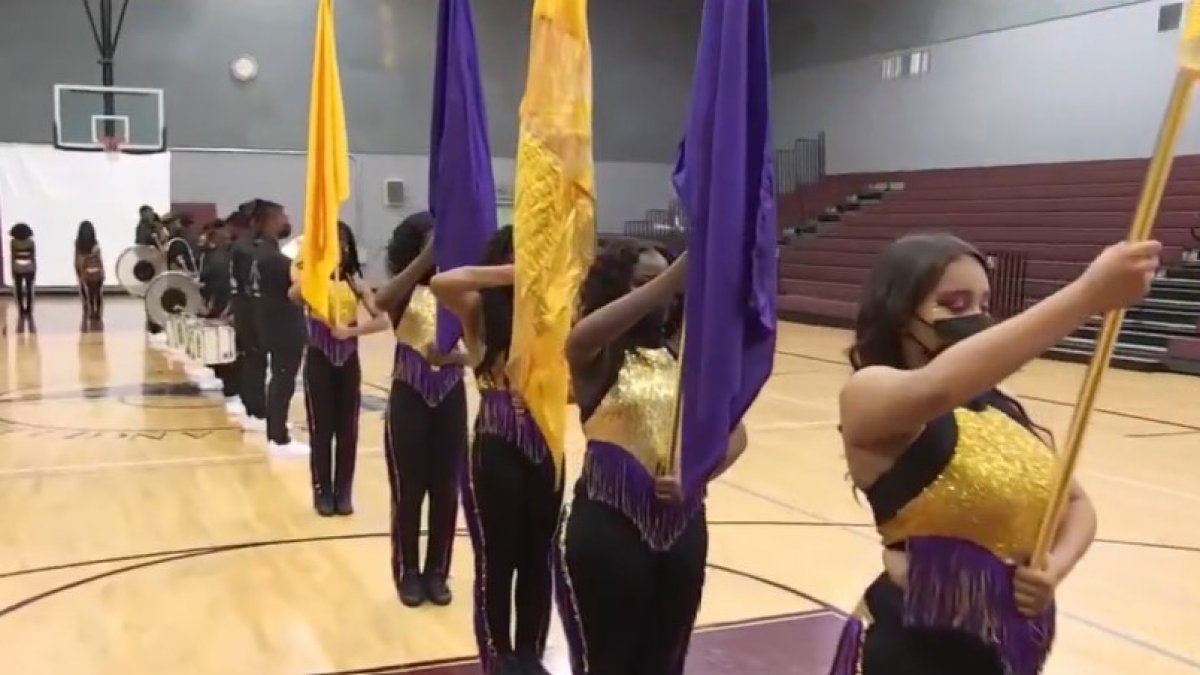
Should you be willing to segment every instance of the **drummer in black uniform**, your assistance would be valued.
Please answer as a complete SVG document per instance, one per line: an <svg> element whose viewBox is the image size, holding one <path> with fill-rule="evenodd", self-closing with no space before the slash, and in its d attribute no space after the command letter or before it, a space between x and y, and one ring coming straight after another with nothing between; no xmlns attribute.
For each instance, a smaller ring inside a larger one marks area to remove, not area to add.
<svg viewBox="0 0 1200 675"><path fill-rule="evenodd" d="M260 342L255 318L256 302L251 292L251 277L257 246L256 237L251 222L252 214L259 199L244 204L226 219L226 226L231 236L229 263L231 306L238 358L238 392L241 403L241 411L232 406L242 416L241 423L245 430L266 433L266 357Z"/></svg>

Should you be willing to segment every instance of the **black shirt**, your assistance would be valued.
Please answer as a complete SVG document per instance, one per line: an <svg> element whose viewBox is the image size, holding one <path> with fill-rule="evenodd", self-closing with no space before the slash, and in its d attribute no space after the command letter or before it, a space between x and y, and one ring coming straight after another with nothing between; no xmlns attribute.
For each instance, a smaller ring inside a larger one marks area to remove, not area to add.
<svg viewBox="0 0 1200 675"><path fill-rule="evenodd" d="M193 249L189 242L181 237L177 237L169 241L166 250L168 269L192 273L197 273L197 263Z"/></svg>
<svg viewBox="0 0 1200 675"><path fill-rule="evenodd" d="M224 312L229 303L232 292L229 270L231 254L228 246L209 250L203 258L204 262L200 274L200 279L202 286L202 294L209 304L211 315L215 317Z"/></svg>
<svg viewBox="0 0 1200 675"><path fill-rule="evenodd" d="M259 242L254 259L254 268L251 275L251 288L255 289L261 313L272 331L289 332L300 326L302 331L304 313L300 305L289 298L288 293L291 286L291 272L292 260L282 253L277 240L265 238Z"/></svg>
<svg viewBox="0 0 1200 675"><path fill-rule="evenodd" d="M158 244L155 237L155 228L153 223L142 220L137 225L135 233L135 244L140 245L154 246Z"/></svg>
<svg viewBox="0 0 1200 675"><path fill-rule="evenodd" d="M252 297L251 288L251 275L257 247L255 241L247 235L236 240L230 247L229 266L229 274L231 278L231 292L233 296Z"/></svg>

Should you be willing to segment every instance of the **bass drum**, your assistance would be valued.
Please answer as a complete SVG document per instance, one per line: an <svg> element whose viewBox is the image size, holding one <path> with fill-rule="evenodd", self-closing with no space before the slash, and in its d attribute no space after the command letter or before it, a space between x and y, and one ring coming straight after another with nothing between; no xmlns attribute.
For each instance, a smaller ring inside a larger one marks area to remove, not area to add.
<svg viewBox="0 0 1200 675"><path fill-rule="evenodd" d="M167 267L165 254L157 247L142 245L137 245L124 250L119 256L116 262L115 271L118 282L126 292L135 297L144 298L151 283L155 278L167 271Z"/></svg>
<svg viewBox="0 0 1200 675"><path fill-rule="evenodd" d="M161 326L167 325L169 319L178 315L197 316L203 312L205 305L199 284L194 277L185 273L170 271L159 275L150 282L145 292L145 305L147 314L151 321Z"/></svg>

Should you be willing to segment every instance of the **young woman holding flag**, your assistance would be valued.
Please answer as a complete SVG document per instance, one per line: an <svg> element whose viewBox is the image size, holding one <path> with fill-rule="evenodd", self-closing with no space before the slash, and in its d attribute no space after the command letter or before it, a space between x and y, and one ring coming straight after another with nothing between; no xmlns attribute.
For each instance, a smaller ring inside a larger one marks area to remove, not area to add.
<svg viewBox="0 0 1200 675"><path fill-rule="evenodd" d="M841 432L851 479L868 499L884 542L884 572L867 590L860 614L848 623L837 652L832 675L1033 675L1040 672L1055 635L1054 589L1088 550L1096 531L1096 512L1080 486L1074 485L1045 568L1030 559L1054 481L1055 463L1050 435L1034 423L1018 401L998 389L1001 382L1094 315L1133 304L1145 295L1158 264L1159 243L1117 244L1105 250L1079 279L1022 313L994 326L988 314L989 282L984 256L974 247L948 234L907 236L893 243L879 256L865 284L850 358L855 370L840 395Z"/></svg>
<svg viewBox="0 0 1200 675"><path fill-rule="evenodd" d="M517 393L510 388L506 368L511 342L513 314L513 232L510 225L497 231L488 243L480 267L462 267L434 276L429 285L440 302L458 317L480 395L480 406L475 423L474 441L462 479L463 505L475 554L475 629L484 673L547 673L540 663L553 610L550 556L562 502L563 466L556 466L539 428ZM516 628L514 641L510 624L515 590Z"/></svg>
<svg viewBox="0 0 1200 675"><path fill-rule="evenodd" d="M467 410L463 372L466 355L461 353L443 354L435 347L437 302L427 286L434 270L433 241L434 219L428 212L408 216L395 230L387 250L389 271L395 276L375 294L378 308L387 313L362 332L386 329L390 325L396 338L393 377L385 426L385 451L392 495L392 574L402 603L412 608L428 602L447 606L453 598L447 583L455 533L458 493L458 473L468 445ZM418 557L423 502L428 494L429 502L427 549L423 567Z"/></svg>
<svg viewBox="0 0 1200 675"><path fill-rule="evenodd" d="M329 286L325 310L318 313L307 307L308 342L304 362L304 389L311 449L311 469L314 509L321 517L353 515L352 488L357 455L359 417L361 406L361 367L358 353L359 307L364 308L374 319L377 315L372 294L362 278L362 269L353 232L345 222L338 222L339 262ZM292 299L303 302L298 280L305 262L299 258L293 262Z"/></svg>
<svg viewBox="0 0 1200 675"><path fill-rule="evenodd" d="M702 592L708 541L702 494L683 501L670 459L675 430L679 370L676 342L682 325L678 304L685 278L686 254L670 264L664 253L653 247L617 241L599 252L583 285L579 320L568 337L566 354L588 444L581 476L561 534L559 604L570 647L574 672L597 675L681 673ZM746 437L740 424L730 436L724 462L712 475L713 479L730 466L745 449Z"/></svg>

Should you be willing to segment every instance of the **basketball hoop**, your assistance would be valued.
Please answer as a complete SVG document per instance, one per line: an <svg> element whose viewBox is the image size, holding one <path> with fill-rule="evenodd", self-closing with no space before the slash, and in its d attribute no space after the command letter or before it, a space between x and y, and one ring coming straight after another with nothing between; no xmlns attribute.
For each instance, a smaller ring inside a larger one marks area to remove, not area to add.
<svg viewBox="0 0 1200 675"><path fill-rule="evenodd" d="M118 159L122 142L121 138L117 136L105 136L100 139L104 151L109 160L114 161Z"/></svg>

